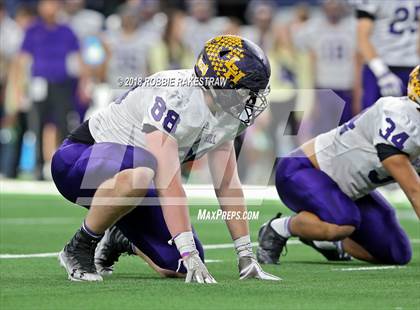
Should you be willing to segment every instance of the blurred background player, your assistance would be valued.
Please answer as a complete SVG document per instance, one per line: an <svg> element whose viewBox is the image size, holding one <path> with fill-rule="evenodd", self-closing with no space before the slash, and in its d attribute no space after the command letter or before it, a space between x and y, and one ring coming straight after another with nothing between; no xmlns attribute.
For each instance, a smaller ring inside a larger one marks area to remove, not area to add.
<svg viewBox="0 0 420 310"><path fill-rule="evenodd" d="M74 119L74 100L75 96L74 81L80 76L83 69L79 53L79 41L71 29L67 25L58 23L58 17L61 3L56 0L41 0L38 4L39 19L26 30L19 57L19 64L20 78L25 76L25 70L30 66L31 70L30 87L30 95L37 118L37 168L38 178L43 179L50 175L50 161L59 141L80 123L78 116ZM18 93L23 94L23 89Z"/></svg>
<svg viewBox="0 0 420 310"><path fill-rule="evenodd" d="M23 32L17 20L13 19L8 13L2 1L0 3L0 119L1 123L0 138L0 150L1 154L0 167L3 174L8 177L15 177L15 170L9 162L14 160L13 143L13 131L9 129L14 126L16 105L12 106L10 104L6 104L6 91L10 74L8 74L13 68L13 63L15 55L20 48L21 42L23 38Z"/></svg>
<svg viewBox="0 0 420 310"><path fill-rule="evenodd" d="M228 19L225 17L217 16L217 10L215 1L199 0L187 0L187 9L189 13L186 23L184 38L185 42L190 50L193 52L194 56L196 56L201 52L201 47L206 41L215 36L222 33L225 33L225 30L228 26Z"/></svg>
<svg viewBox="0 0 420 310"><path fill-rule="evenodd" d="M299 2L294 7L290 19L283 14L274 18L273 22L274 42L273 47L269 52L269 56L271 61L273 74L271 82L272 90L270 94L270 110L272 119L270 126L271 137L274 144L274 150L277 157L281 157L287 154L298 146L301 138L297 134L301 126L301 120L305 110L309 109L313 101L313 97L305 90L313 88L312 70L310 69L312 65L312 60L309 55L308 49L302 48L297 44L298 40L304 33L308 22L312 21L310 8L305 2ZM279 8L280 15L285 8Z"/></svg>
<svg viewBox="0 0 420 310"><path fill-rule="evenodd" d="M102 13L86 8L86 0L64 0L59 16L60 22L68 24L77 37L79 42L82 65L84 69L84 73L83 80L79 79L73 83L76 92L75 101L75 108L79 115L81 123L85 118L87 109L92 105L96 105L95 98L95 92L97 84L105 82L106 64L107 57L103 41L102 33L104 29L105 16Z"/></svg>
<svg viewBox="0 0 420 310"><path fill-rule="evenodd" d="M35 18L35 12L31 6L25 5L20 5L16 11L14 19L16 23L9 17L5 16L12 24L0 25L0 35L1 41L0 45L3 50L0 54L7 57L3 58L5 67L0 70L4 76L1 77L4 89L3 96L0 102L4 103L5 111L5 116L2 120L2 124L3 131L9 133L10 140L4 152L4 156L1 161L2 170L6 177L15 178L18 176L21 156L25 134L29 131L31 124L29 119L30 115L31 103L28 97L29 77L29 67L23 76L19 70L19 64L16 57L23 40L24 33L33 22ZM12 52L10 55L7 51Z"/></svg>
<svg viewBox="0 0 420 310"><path fill-rule="evenodd" d="M345 2L336 0L327 0L322 2L322 13L320 17L312 19L305 27L298 37L297 42L298 46L309 51L311 59L311 63L314 88L320 90L316 92L313 110L314 115L312 120L313 124L312 134L316 135L330 129L351 119L353 115L353 104L357 97L353 95L358 89L354 70L356 62L356 41L355 24L354 19L349 16L349 8ZM339 123L331 123L338 120L333 116L338 116Z"/></svg>
<svg viewBox="0 0 420 310"><path fill-rule="evenodd" d="M127 86L120 83L127 78L147 77L149 73L148 62L148 47L147 42L140 32L141 27L139 14L140 8L126 4L119 7L118 13L121 20L121 27L116 30L109 30L105 33L104 40L106 49L109 54L107 59L106 80L113 90L113 98L115 99L127 90Z"/></svg>
<svg viewBox="0 0 420 310"><path fill-rule="evenodd" d="M86 0L64 0L63 7L60 13L60 20L68 24L77 36L82 42L86 37L99 34L103 30L105 18L100 12L86 8Z"/></svg>
<svg viewBox="0 0 420 310"><path fill-rule="evenodd" d="M246 16L250 24L249 26L244 26L242 30L242 35L259 44L264 51L268 51L272 48L274 40L275 35L273 18L274 19L277 6L276 6L275 2L266 0L267 1L257 1L253 0L255 1L250 1L247 7Z"/></svg>
<svg viewBox="0 0 420 310"><path fill-rule="evenodd" d="M357 6L356 12L358 21L357 29L358 37L358 48L364 59L365 64L362 74L363 95L362 100L362 108L368 108L381 96L400 96L406 94L406 87L409 74L414 67L420 63L420 57L418 51L418 34L420 16L420 0L386 1L365 0Z"/></svg>
<svg viewBox="0 0 420 310"><path fill-rule="evenodd" d="M385 97L378 100L373 107L367 110L357 118L327 133L321 135L303 145L280 162L276 169L276 187L281 199L296 215L283 217L279 214L261 227L259 234L259 245L257 256L260 262L265 263L276 264L287 241L292 236L297 236L320 252L329 260L345 260L345 252L358 259L374 263L405 265L410 261L412 253L409 238L399 224L393 207L376 189L387 184L398 182L420 220L420 65L411 72L408 88L408 97Z"/></svg>
<svg viewBox="0 0 420 310"><path fill-rule="evenodd" d="M190 67L194 60L194 56L190 48L184 43L184 35L186 28L186 16L184 12L180 10L173 9L167 13L167 20L165 28L160 40L158 40L152 47L149 52L149 64L151 72L157 72L165 70L175 70Z"/></svg>

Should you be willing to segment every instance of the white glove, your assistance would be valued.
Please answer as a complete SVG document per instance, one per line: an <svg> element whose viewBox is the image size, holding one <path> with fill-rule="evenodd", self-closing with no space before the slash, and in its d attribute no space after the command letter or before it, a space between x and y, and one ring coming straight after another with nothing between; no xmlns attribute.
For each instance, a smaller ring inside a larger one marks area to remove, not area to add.
<svg viewBox="0 0 420 310"><path fill-rule="evenodd" d="M183 263L187 271L186 279L185 282L190 283L190 282L207 283L217 283L208 271L206 267L199 256L195 243L193 233L190 231L181 233L168 242L172 245L172 240L176 245L178 250L181 255Z"/></svg>
<svg viewBox="0 0 420 310"><path fill-rule="evenodd" d="M382 96L402 96L402 87L403 85L401 79L397 76L391 72L389 72L379 78L378 79L378 85L380 88L380 92Z"/></svg>
<svg viewBox="0 0 420 310"><path fill-rule="evenodd" d="M402 90L403 84L400 78L390 71L387 65L379 58L374 58L376 59L371 60L368 65L371 70L377 78L379 89L380 87L380 92L382 96L402 96Z"/></svg>
<svg viewBox="0 0 420 310"><path fill-rule="evenodd" d="M250 256L242 256L244 257L239 257L238 266L240 274L240 280L249 279L257 279L273 281L279 281L282 279L274 275L268 273L264 271L255 258L256 257Z"/></svg>
<svg viewBox="0 0 420 310"><path fill-rule="evenodd" d="M207 283L211 284L213 283L217 283L216 281L209 272L199 256L197 249L188 255L183 258L183 263L186 269L187 269L187 273L185 281L187 283L193 282L202 283Z"/></svg>
<svg viewBox="0 0 420 310"><path fill-rule="evenodd" d="M265 280L278 281L282 279L278 277L265 272L264 272L262 268L257 261L252 251L252 247L249 235L238 238L234 242L235 247L238 257L238 265L240 276L240 280L249 279L258 279Z"/></svg>

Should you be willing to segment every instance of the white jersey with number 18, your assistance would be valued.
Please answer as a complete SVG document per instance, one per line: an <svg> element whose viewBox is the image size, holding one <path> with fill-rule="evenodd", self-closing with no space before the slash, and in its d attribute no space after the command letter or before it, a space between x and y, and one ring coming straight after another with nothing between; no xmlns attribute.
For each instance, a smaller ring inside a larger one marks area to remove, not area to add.
<svg viewBox="0 0 420 310"><path fill-rule="evenodd" d="M380 99L371 107L351 121L327 133L318 136L315 141L315 147L316 157L321 169L335 181L343 192L353 199L357 199L367 194L376 188L394 181L382 164L379 158L376 146L382 144L393 146L408 155L411 162L417 171L420 172L420 115L419 106L406 97L385 97Z"/></svg>

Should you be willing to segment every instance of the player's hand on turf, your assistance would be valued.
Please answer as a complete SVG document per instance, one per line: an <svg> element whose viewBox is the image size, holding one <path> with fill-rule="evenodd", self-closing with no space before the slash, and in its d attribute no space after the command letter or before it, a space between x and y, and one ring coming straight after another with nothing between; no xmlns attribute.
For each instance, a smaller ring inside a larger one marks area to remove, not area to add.
<svg viewBox="0 0 420 310"><path fill-rule="evenodd" d="M402 84L403 86L401 79L390 71L378 78L378 85L380 88L380 92L382 96L402 96Z"/></svg>
<svg viewBox="0 0 420 310"><path fill-rule="evenodd" d="M192 282L203 283L217 283L216 281L209 272L199 256L198 252L199 251L195 250L183 258L183 263L186 269L187 269L187 273L185 282L188 283Z"/></svg>
<svg viewBox="0 0 420 310"><path fill-rule="evenodd" d="M256 279L274 281L278 281L282 279L278 277L269 273L265 272L257 261L254 256L243 256L238 258L238 264L240 275L240 280L249 279Z"/></svg>

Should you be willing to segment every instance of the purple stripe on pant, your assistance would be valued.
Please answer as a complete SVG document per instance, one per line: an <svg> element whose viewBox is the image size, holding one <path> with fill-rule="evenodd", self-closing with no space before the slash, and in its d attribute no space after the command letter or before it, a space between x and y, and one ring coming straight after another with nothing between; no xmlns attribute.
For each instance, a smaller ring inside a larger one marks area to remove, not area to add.
<svg viewBox="0 0 420 310"><path fill-rule="evenodd" d="M147 167L155 170L157 164L153 155L143 148L122 145L114 143L98 143L92 145L74 142L67 138L54 155L52 162L52 175L57 188L64 197L74 203L81 197L93 197L98 186L120 171L136 167ZM176 247L168 244L171 236L165 223L156 190L150 188L146 196L150 200L156 199L156 205L141 205L119 220L116 225L128 239L157 265L161 268L176 271L180 257ZM204 259L204 252L201 244L196 234L194 233L196 245L202 259ZM181 266L180 272L186 272L185 267ZM89 204L83 206L89 208Z"/></svg>
<svg viewBox="0 0 420 310"><path fill-rule="evenodd" d="M276 186L279 196L289 209L297 213L305 211L315 214L322 220L329 223L340 225L351 225L357 228L350 238L367 250L370 254L382 263L403 265L409 262L412 254L409 239L397 220L394 209L380 194L375 191L366 196L354 201L348 197L328 175L313 166L309 159L303 155L301 151L297 150L288 156L280 160L276 168Z"/></svg>
<svg viewBox="0 0 420 310"><path fill-rule="evenodd" d="M366 64L362 71L362 84L363 88L362 103L362 109L368 108L372 105L381 97L380 90L379 86L378 86L376 77ZM390 67L390 70L401 79L403 85L401 89L403 96L407 95L407 88L409 77L409 75L413 68L409 67L406 68L402 67Z"/></svg>

